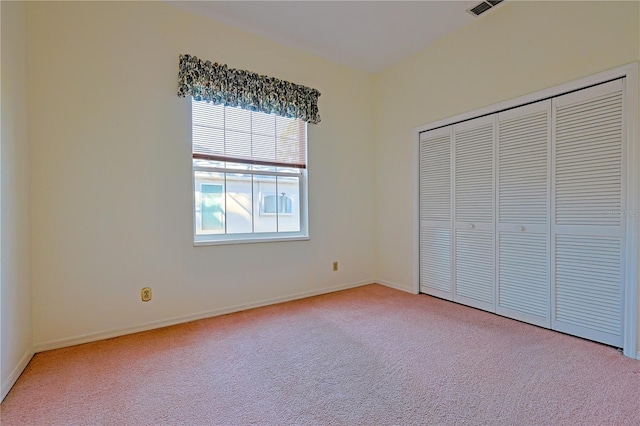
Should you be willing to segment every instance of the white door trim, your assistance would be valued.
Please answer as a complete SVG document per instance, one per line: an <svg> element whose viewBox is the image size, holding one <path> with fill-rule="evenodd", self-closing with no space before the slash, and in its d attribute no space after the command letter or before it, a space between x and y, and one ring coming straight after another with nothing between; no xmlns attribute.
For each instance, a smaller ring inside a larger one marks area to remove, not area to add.
<svg viewBox="0 0 640 426"><path fill-rule="evenodd" d="M554 97L602 83L607 81L625 77L630 81L631 75L635 73L635 83L637 88L638 61L632 63L573 81L565 83L546 89L495 104L487 106L471 111L423 125L414 128L414 134L418 135L422 132L449 125L486 115L497 113L516 107ZM629 84L627 89L632 89ZM635 95L637 100L637 89ZM637 102L636 107L637 112Z"/></svg>
<svg viewBox="0 0 640 426"><path fill-rule="evenodd" d="M623 354L628 357L635 357L637 349L638 293L638 243L639 233L638 224L640 208L638 194L640 189L638 135L639 130L638 125L638 62L623 67L625 71L625 76L623 92L625 114L623 120L625 132L625 146L627 157L625 166L626 170L626 206L627 212L624 224L626 233L625 244L625 263L624 317Z"/></svg>
<svg viewBox="0 0 640 426"><path fill-rule="evenodd" d="M629 64L516 98L416 127L413 130L414 153L419 153L420 133L490 114L496 113L516 107L554 97L619 78L624 78L624 117L626 153L626 179L627 185L625 197L626 212L622 212L624 216L626 233L634 238L625 238L625 252L624 325L623 347L625 356L635 358L640 356L640 350L637 346L638 296L638 250L640 205L638 193L640 189L640 150L638 146L638 70L639 62L634 62ZM414 220L414 244L413 293L419 293L419 197L418 191L419 173L419 155L415 155L413 164L414 206L413 212Z"/></svg>

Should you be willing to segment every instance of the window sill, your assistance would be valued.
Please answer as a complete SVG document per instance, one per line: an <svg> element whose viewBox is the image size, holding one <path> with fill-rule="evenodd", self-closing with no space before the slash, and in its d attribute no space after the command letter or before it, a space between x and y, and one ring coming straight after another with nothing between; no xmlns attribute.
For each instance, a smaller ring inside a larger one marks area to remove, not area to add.
<svg viewBox="0 0 640 426"><path fill-rule="evenodd" d="M310 236L284 236L282 237L275 237L253 238L232 239L218 240L200 240L194 241L194 247L202 246L223 245L245 244L264 243L280 242L297 241L306 241L310 240Z"/></svg>

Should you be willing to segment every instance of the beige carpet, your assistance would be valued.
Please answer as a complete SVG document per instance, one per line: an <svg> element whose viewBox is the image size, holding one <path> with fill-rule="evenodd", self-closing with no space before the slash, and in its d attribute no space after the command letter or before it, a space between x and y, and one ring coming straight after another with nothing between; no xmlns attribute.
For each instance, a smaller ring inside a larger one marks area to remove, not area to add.
<svg viewBox="0 0 640 426"><path fill-rule="evenodd" d="M625 358L615 349L518 322L423 295L417 296L375 285L365 287L40 354L36 355L1 407L1 425L161 425L236 425L259 424L286 425L393 425L450 424L533 425L552 424L587 425L640 424L640 361Z"/></svg>

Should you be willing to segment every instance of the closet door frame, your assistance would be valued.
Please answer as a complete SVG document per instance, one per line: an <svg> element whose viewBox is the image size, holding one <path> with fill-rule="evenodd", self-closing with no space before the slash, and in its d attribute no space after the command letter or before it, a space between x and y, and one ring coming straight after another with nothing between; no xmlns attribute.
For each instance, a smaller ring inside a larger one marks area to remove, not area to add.
<svg viewBox="0 0 640 426"><path fill-rule="evenodd" d="M419 126L413 129L413 230L413 293L419 294L419 231L419 150L420 133L442 127L451 125L475 118L497 113L516 107L558 96L616 79L624 78L623 96L624 108L623 126L624 130L624 149L626 156L624 167L626 171L626 191L624 195L627 212L624 216L624 226L627 237L624 242L624 262L627 266L624 273L623 334L623 352L625 356L640 359L640 350L637 346L638 338L638 255L640 195L640 150L638 146L638 112L639 107L638 86L638 61L629 64L506 101Z"/></svg>

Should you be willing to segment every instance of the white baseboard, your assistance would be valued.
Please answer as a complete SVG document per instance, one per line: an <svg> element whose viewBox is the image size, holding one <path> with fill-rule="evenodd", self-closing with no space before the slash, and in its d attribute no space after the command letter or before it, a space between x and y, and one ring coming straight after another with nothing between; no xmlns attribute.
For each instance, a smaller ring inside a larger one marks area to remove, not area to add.
<svg viewBox="0 0 640 426"><path fill-rule="evenodd" d="M0 389L0 402L2 402L31 360L34 354L34 350L31 348L29 348L4 382L2 382Z"/></svg>
<svg viewBox="0 0 640 426"><path fill-rule="evenodd" d="M415 294L412 288L395 283L383 280L376 280L376 283L395 289L413 294Z"/></svg>
<svg viewBox="0 0 640 426"><path fill-rule="evenodd" d="M73 337L48 341L35 344L33 349L35 353L111 338L150 330L197 320L231 313L260 307L329 293L375 283L375 280L364 280L359 282L338 285L321 289L298 293L229 307L216 309L178 317L146 323L136 326L110 330L94 333L90 333Z"/></svg>

